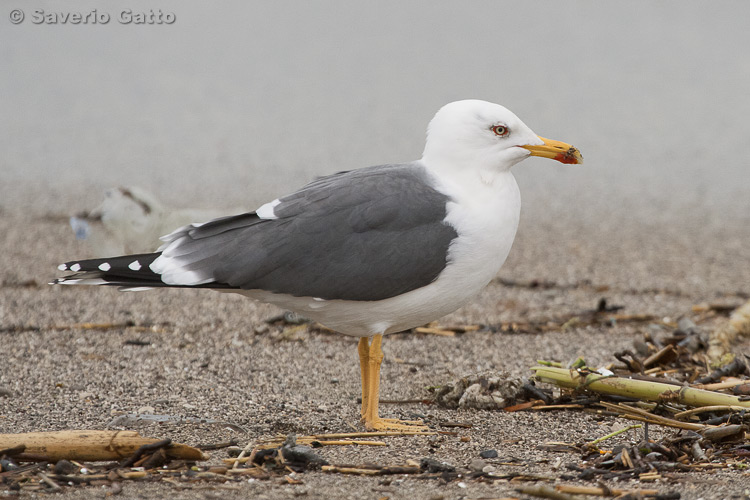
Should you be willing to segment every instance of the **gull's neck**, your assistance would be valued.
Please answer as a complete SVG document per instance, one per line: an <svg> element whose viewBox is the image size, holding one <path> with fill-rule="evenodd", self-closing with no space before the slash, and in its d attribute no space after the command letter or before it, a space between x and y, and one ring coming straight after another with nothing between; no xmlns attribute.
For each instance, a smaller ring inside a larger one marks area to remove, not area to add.
<svg viewBox="0 0 750 500"><path fill-rule="evenodd" d="M476 161L476 159L460 161L462 160L448 160L425 155L419 162L429 171L444 181L465 186L468 189L473 189L485 187L491 188L500 183L506 182L507 179L513 177L509 168L498 168L496 160L494 163Z"/></svg>

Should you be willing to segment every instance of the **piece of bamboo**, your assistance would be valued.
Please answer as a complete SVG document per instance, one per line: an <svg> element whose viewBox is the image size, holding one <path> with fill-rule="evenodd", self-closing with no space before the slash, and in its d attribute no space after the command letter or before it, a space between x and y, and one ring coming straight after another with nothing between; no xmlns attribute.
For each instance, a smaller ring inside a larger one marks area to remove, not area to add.
<svg viewBox="0 0 750 500"><path fill-rule="evenodd" d="M618 377L605 376L597 373L591 373L584 375L575 370L545 366L537 366L532 368L536 373L536 378L541 381L550 383L563 387L577 389L585 389L604 394L616 395L650 401L669 401L696 407L719 405L732 405L750 408L750 401L742 401L736 396L728 394L698 389L687 386L681 387L669 384Z"/></svg>
<svg viewBox="0 0 750 500"><path fill-rule="evenodd" d="M79 461L102 461L119 460L133 455L141 446L151 444L160 440L142 437L135 431L66 430L68 431L22 433L23 434L0 434L0 449L7 449L22 445L25 446L24 454L42 456L51 461L57 461L63 459ZM205 460L206 458L200 450L183 444L171 443L165 450L168 457L173 459L194 460Z"/></svg>

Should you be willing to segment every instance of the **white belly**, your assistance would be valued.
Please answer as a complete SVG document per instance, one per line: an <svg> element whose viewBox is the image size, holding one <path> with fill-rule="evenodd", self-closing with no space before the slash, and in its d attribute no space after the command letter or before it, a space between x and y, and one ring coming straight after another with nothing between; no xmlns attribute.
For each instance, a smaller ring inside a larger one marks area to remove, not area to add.
<svg viewBox="0 0 750 500"><path fill-rule="evenodd" d="M520 194L515 180L509 171L497 175L491 185L481 182L469 188L463 182L461 188L448 184L438 187L455 201L448 204L447 220L456 229L458 236L449 247L448 266L431 284L398 296L378 301L324 300L273 293L260 290L250 290L239 292L249 297L297 312L344 334L361 337L399 332L433 321L463 306L494 278L508 255L517 229L520 215Z"/></svg>

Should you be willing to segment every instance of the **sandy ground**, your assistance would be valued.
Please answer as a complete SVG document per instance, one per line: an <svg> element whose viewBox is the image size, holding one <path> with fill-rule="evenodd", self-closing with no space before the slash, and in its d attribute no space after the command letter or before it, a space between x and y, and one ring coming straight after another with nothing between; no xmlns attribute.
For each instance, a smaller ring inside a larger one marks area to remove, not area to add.
<svg viewBox="0 0 750 500"><path fill-rule="evenodd" d="M287 338L266 329L264 320L279 311L237 296L204 291L162 291L125 294L112 289L52 287L44 284L55 275L58 260L86 252L72 237L64 220L5 211L2 219L0 251L4 257L0 291L2 358L0 385L11 394L0 398L0 433L68 429L106 429L116 414L140 411L217 420L240 426L245 433L216 424L137 424L143 435L167 437L194 445L236 438L243 443L280 433L348 432L358 425L359 377L355 339L336 334L305 331ZM750 280L748 268L735 264L750 258L749 227L691 232L690 246L683 246L666 234L644 258L644 242L654 237L623 224L616 242L567 223L545 228L531 221L523 228L501 278L505 280L545 280L558 284L546 289L506 286L496 280L473 303L441 321L448 323L480 323L488 325L553 317L592 308L602 296L628 313L651 313L672 320L689 313L691 305L705 301L741 302ZM580 462L577 456L538 451L537 446L547 441L577 442L599 437L625 425L623 421L570 412L545 413L450 410L415 404L383 405L384 415L407 418L418 416L430 424L458 420L474 427L458 431L459 436L387 438L388 447L328 447L320 454L331 463L403 464L404 460L431 457L465 468L485 449L498 449L500 461L518 460L521 465L497 467L499 472L530 471L562 483L566 464ZM382 399L428 398L427 387L445 383L460 376L486 370L506 370L515 376L527 376L536 359L567 361L581 355L593 366L613 361L612 351L631 346L647 326L587 327L536 335L481 332L450 338L401 333L386 338L382 382ZM278 480L238 483L235 490L179 491L184 498L363 498L424 499L493 498L513 495L513 484L468 481L445 484L406 477L366 478L309 472L302 475L303 484L292 486ZM684 498L738 498L750 488L748 474L738 470L707 474L682 474L679 483L665 482L647 485L682 493ZM175 493L168 485L129 483L124 486L123 497L156 498ZM152 330L123 327L104 330L86 330L69 326L82 323L128 323L158 326ZM102 496L92 488L67 492L61 496ZM633 431L617 439L623 443L640 437ZM212 453L213 463L226 457L224 450ZM600 260L620 263L606 270ZM128 340L145 341L147 345L127 345ZM611 484L631 488L637 484Z"/></svg>

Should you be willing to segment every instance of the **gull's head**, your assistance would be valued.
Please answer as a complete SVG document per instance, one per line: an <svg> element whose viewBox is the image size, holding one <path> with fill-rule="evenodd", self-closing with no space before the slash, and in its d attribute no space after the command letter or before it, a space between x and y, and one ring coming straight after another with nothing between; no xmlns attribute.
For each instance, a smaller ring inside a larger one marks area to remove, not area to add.
<svg viewBox="0 0 750 500"><path fill-rule="evenodd" d="M429 124L423 159L429 166L497 171L505 171L529 156L539 156L554 159L564 163L582 163L583 159L579 151L568 144L539 137L513 113L501 105L479 100L463 100L450 103L441 108Z"/></svg>

